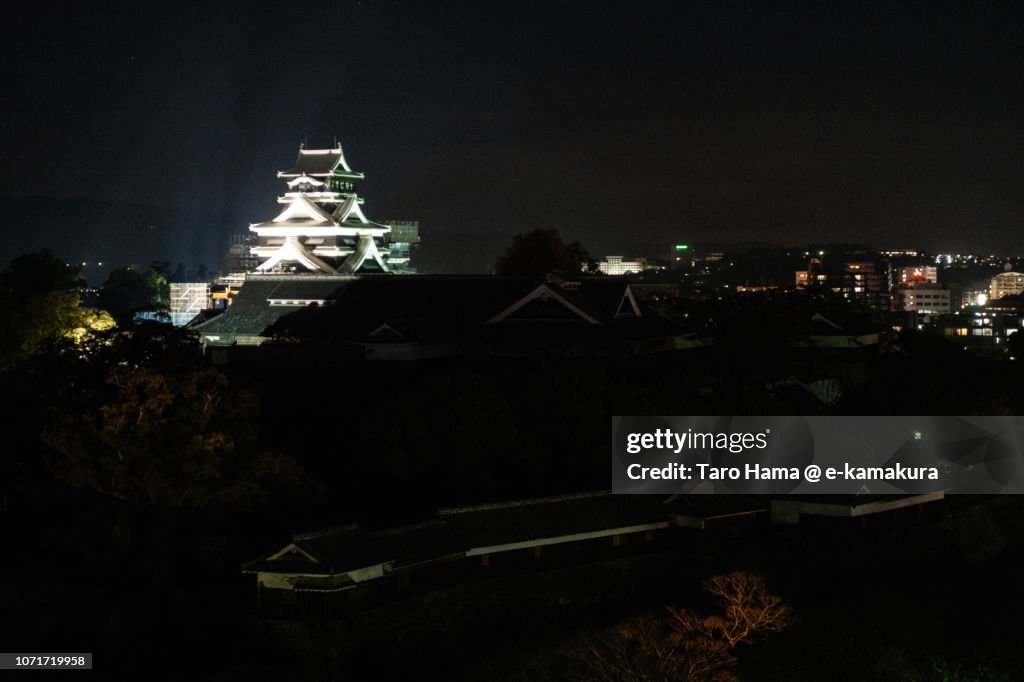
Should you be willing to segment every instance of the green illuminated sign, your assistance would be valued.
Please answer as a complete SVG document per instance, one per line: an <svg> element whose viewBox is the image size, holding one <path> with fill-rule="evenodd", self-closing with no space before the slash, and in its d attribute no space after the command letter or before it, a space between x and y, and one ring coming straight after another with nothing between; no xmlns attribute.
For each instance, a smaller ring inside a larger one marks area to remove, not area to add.
<svg viewBox="0 0 1024 682"><path fill-rule="evenodd" d="M675 248L676 251L683 251L688 250L688 245L686 244L676 244L674 248Z"/></svg>

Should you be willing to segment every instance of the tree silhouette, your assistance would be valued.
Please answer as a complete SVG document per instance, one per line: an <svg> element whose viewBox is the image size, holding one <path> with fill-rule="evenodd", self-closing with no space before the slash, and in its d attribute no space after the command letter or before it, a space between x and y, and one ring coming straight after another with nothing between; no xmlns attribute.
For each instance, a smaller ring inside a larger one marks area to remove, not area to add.
<svg viewBox="0 0 1024 682"><path fill-rule="evenodd" d="M21 360L39 352L67 337L77 328L86 325L84 312L79 308L79 296L77 290L79 268L70 266L47 250L16 257L0 274L0 365L9 370Z"/></svg>
<svg viewBox="0 0 1024 682"><path fill-rule="evenodd" d="M112 271L99 293L99 307L109 312L122 325L132 322L135 312L146 310L166 310L169 306L169 287L167 278L160 270L152 269L144 273L139 272L130 267L122 267Z"/></svg>
<svg viewBox="0 0 1024 682"><path fill-rule="evenodd" d="M0 274L0 286L11 291L16 297L26 297L58 291L68 291L77 288L81 283L79 277L80 267L70 265L54 255L46 248L40 251L22 255L12 259L6 268Z"/></svg>
<svg viewBox="0 0 1024 682"><path fill-rule="evenodd" d="M512 243L498 260L495 269L498 275L527 276L539 276L554 272L573 274L596 271L596 262L577 241L564 242L556 229L551 228L545 229L541 228L514 236Z"/></svg>

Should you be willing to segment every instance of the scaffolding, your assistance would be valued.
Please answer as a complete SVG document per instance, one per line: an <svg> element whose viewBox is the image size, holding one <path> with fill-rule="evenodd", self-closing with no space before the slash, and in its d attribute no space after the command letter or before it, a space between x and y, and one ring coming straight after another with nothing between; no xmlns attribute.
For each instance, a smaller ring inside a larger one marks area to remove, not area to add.
<svg viewBox="0 0 1024 682"><path fill-rule="evenodd" d="M183 326L196 317L200 312L209 308L211 299L209 282L189 282L187 283L170 283L170 312L171 322L176 326Z"/></svg>

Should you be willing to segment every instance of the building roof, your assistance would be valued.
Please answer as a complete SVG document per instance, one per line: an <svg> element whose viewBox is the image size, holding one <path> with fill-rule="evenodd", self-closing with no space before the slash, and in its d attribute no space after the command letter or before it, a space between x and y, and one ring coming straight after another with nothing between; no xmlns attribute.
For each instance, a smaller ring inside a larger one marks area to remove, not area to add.
<svg viewBox="0 0 1024 682"><path fill-rule="evenodd" d="M303 305L271 305L269 301L289 301L332 300L340 290L352 281L351 277L334 276L280 277L267 275L248 278L227 310L211 320L195 325L195 330L204 335L244 335L259 336L269 326L282 317L301 309Z"/></svg>
<svg viewBox="0 0 1024 682"><path fill-rule="evenodd" d="M356 523L315 532L294 535L290 544L276 553L243 565L243 570L252 572L293 573L312 575L332 575L385 564L396 568L472 554L475 549L492 549L500 552L503 545L557 538L569 539L573 536L650 525L669 525L661 495L615 495L605 491L594 493L440 510L435 518L421 523L384 530L368 531Z"/></svg>
<svg viewBox="0 0 1024 682"><path fill-rule="evenodd" d="M439 514L446 524L465 544L467 549L491 547L640 526L665 522L667 518L662 495L626 495L598 492L576 495L519 501L490 505L439 510Z"/></svg>
<svg viewBox="0 0 1024 682"><path fill-rule="evenodd" d="M257 266L257 270L262 272L270 271L280 263L289 262L297 262L310 270L325 273L335 273L334 268L307 250L295 236L288 236L284 241L282 245L264 262Z"/></svg>
<svg viewBox="0 0 1024 682"><path fill-rule="evenodd" d="M665 501L665 509L670 515L697 518L707 520L763 512L767 510L768 506L766 502L741 494L681 494L673 496Z"/></svg>
<svg viewBox="0 0 1024 682"><path fill-rule="evenodd" d="M627 283L620 278L585 279L573 284L527 277L462 276L396 276L384 278L368 277L359 279L340 293L331 309L307 310L275 325L269 332L289 337L324 341L365 337L392 320L402 322L389 325L410 340L414 340L418 321L432 328L442 319L449 327L452 338L485 332L484 325L506 321L522 324L555 320L577 323L580 327L605 325L614 321L627 289ZM539 308L527 306L532 300Z"/></svg>
<svg viewBox="0 0 1024 682"><path fill-rule="evenodd" d="M888 495L792 495L760 498L743 495L625 495L605 491L439 510L434 518L417 524L369 532L356 523L311 533L296 534L289 545L272 555L242 565L247 572L321 576L337 575L385 565L391 569L459 558L650 530L673 526L700 528L741 523L767 511L768 507L783 504L798 507L803 514L855 517L941 500L943 493Z"/></svg>
<svg viewBox="0 0 1024 682"><path fill-rule="evenodd" d="M379 231L383 233L390 231L390 226L369 220L363 213L358 196L354 194L347 195L333 211L326 210L303 193L294 193L286 196L282 201L284 207L278 215L271 220L250 225L250 229L264 235L274 232L267 228L295 228L294 233L298 235L304 234L301 228L346 227L360 230Z"/></svg>
<svg viewBox="0 0 1024 682"><path fill-rule="evenodd" d="M278 177L299 177L304 175L312 177L322 177L330 175L349 177L355 179L361 179L365 176L361 173L354 172L347 166L341 146L330 149L300 149L296 161L290 169L278 173Z"/></svg>
<svg viewBox="0 0 1024 682"><path fill-rule="evenodd" d="M341 286L336 276L305 275L250 276L234 304L219 317L197 328L204 336L228 335L283 339L314 344L390 344L455 344L444 353L507 352L556 352L567 344L577 353L608 353L627 344L671 337L677 333L661 318L641 316L624 278L608 277L585 279L575 282L530 277L377 275L350 276ZM289 294L291 287L313 287L317 295ZM288 300L315 302L319 305L281 307ZM283 290L267 283L292 281ZM666 349L654 344L652 350ZM214 340L232 342L231 338Z"/></svg>
<svg viewBox="0 0 1024 682"><path fill-rule="evenodd" d="M281 212L271 223L285 223L291 221L310 221L315 224L334 224L331 214L323 209L303 194L290 195L290 201L286 202L285 206Z"/></svg>
<svg viewBox="0 0 1024 682"><path fill-rule="evenodd" d="M917 494L866 494L844 495L790 495L768 498L774 512L788 507L802 515L854 518L930 503L944 499L945 495L942 491Z"/></svg>
<svg viewBox="0 0 1024 682"><path fill-rule="evenodd" d="M340 291L333 307L320 310L305 310L267 330L268 334L317 341L342 341L365 337L390 321L402 320L401 327L391 325L411 341L420 325L426 324L435 327L442 320L452 338L462 335L472 326L481 325L491 315L516 297L524 295L536 284L535 280L477 277L396 276L364 277L354 280L344 291Z"/></svg>
<svg viewBox="0 0 1024 682"><path fill-rule="evenodd" d="M441 559L463 553L462 544L440 520L434 519L422 523L379 531L368 531L356 523L320 531L295 535L289 545L277 553L244 565L243 570L254 571L302 573L314 575L331 575L383 564L398 568Z"/></svg>

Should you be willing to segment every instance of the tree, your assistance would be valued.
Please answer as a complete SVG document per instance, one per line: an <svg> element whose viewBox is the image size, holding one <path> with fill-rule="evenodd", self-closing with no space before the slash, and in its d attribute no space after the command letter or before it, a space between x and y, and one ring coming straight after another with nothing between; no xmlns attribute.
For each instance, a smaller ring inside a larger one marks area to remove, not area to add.
<svg viewBox="0 0 1024 682"><path fill-rule="evenodd" d="M679 640L667 627L666 620L651 613L643 613L619 625L587 636L574 648L569 650L568 655L581 663L587 673L580 678L605 682L639 682L687 679Z"/></svg>
<svg viewBox="0 0 1024 682"><path fill-rule="evenodd" d="M121 267L111 272L99 293L99 307L109 312L119 323L123 325L131 322L136 312L147 310L166 310L169 306L169 286L166 276L159 270L152 268L143 274L130 267Z"/></svg>
<svg viewBox="0 0 1024 682"><path fill-rule="evenodd" d="M87 339L90 335L98 333L109 332L116 328L116 322L107 311L93 308L81 308L79 318L79 325L69 331L69 336L78 346L83 347L88 346Z"/></svg>
<svg viewBox="0 0 1024 682"><path fill-rule="evenodd" d="M761 578L749 572L739 571L722 576L715 576L703 582L704 589L723 610L723 614L703 617L689 610L669 607L668 611L673 628L686 636L721 640L731 649L741 643L750 642L763 634L781 631L789 622L788 609L779 597L770 593Z"/></svg>
<svg viewBox="0 0 1024 682"><path fill-rule="evenodd" d="M0 362L7 369L26 357L36 354L71 334L74 329L85 325L84 315L79 306L79 296L77 290L79 269L69 265L46 250L17 257L0 273Z"/></svg>
<svg viewBox="0 0 1024 682"><path fill-rule="evenodd" d="M576 241L566 243L554 228L545 229L541 228L514 236L512 243L498 260L495 269L497 274L517 276L539 276L554 272L573 274L596 271L596 262L582 246Z"/></svg>
<svg viewBox="0 0 1024 682"><path fill-rule="evenodd" d="M54 255L47 249L15 257L0 274L0 286L11 291L15 296L24 298L40 294L46 294L56 291L67 291L75 289L81 284L79 267L70 265Z"/></svg>
<svg viewBox="0 0 1024 682"><path fill-rule="evenodd" d="M110 329L104 334L102 329L94 327L94 333L83 338L76 349L78 356L86 360L84 369L89 373L93 384L101 384L112 367L133 368L144 367L166 373L198 368L203 365L202 354L197 335L189 329L149 320L142 320L124 328ZM98 323L107 318L100 314Z"/></svg>
<svg viewBox="0 0 1024 682"><path fill-rule="evenodd" d="M311 483L302 468L291 458L260 448L257 439L258 400L252 391L231 389L224 374L212 368L162 372L143 367L115 367L107 374L107 389L96 410L91 395L76 407L63 405L42 439L56 451L48 464L57 477L74 486L88 488L129 502L172 507L217 507L243 509L256 507L279 495L293 495L309 489Z"/></svg>
<svg viewBox="0 0 1024 682"><path fill-rule="evenodd" d="M723 613L702 616L690 610L668 607L666 618L647 613L639 615L616 627L587 636L567 653L583 665L587 679L633 681L673 680L722 682L736 679L728 669L737 663L734 651L738 645L755 641L761 636L783 630L791 620L790 609L780 598L770 593L761 578L749 572L738 571L722 576L714 576L703 583L705 589L721 609Z"/></svg>

